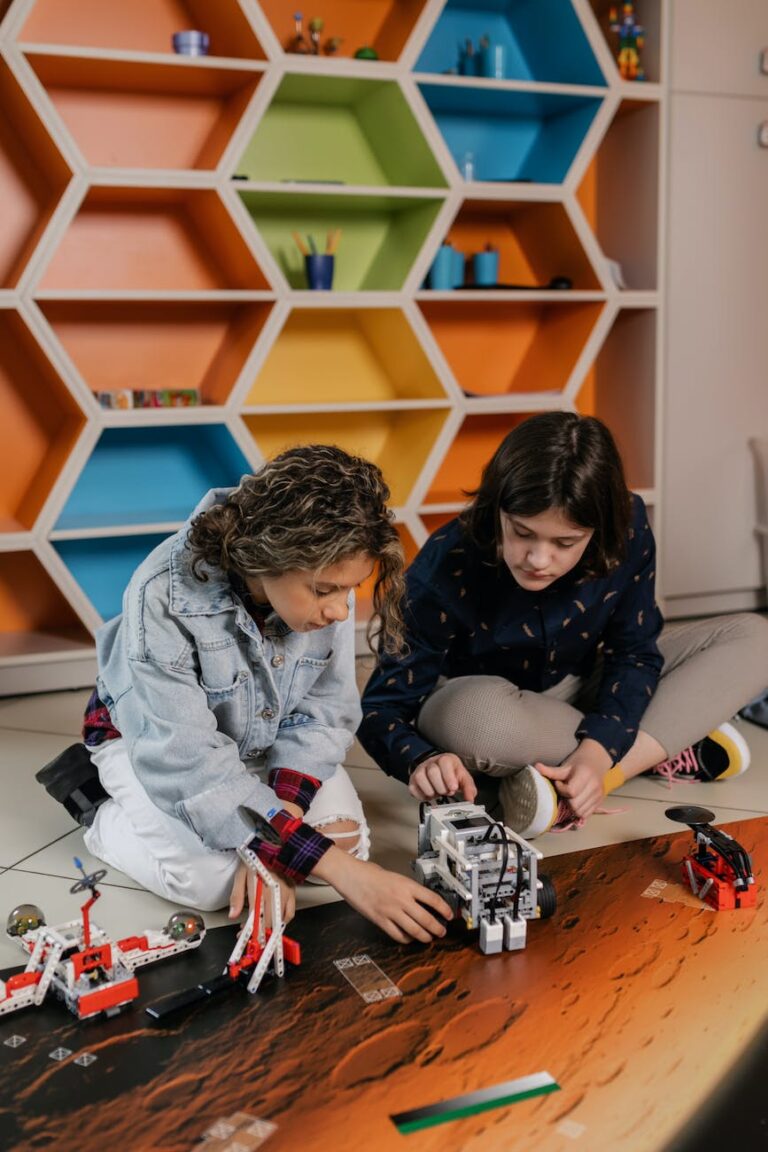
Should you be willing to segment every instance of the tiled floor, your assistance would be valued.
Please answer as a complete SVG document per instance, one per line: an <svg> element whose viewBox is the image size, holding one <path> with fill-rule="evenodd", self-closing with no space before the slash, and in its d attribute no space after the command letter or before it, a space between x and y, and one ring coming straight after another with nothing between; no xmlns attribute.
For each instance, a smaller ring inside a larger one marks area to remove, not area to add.
<svg viewBox="0 0 768 1152"><path fill-rule="evenodd" d="M19 902L32 902L42 907L50 924L76 917L79 901L68 893L75 874L71 857L79 855L87 869L100 866L85 850L82 835L63 808L50 799L34 779L35 771L78 737L86 690L0 699L0 773L3 801L0 811L0 920ZM742 777L720 785L678 784L669 791L660 781L646 778L632 781L609 800L609 806L626 809L617 815L593 817L582 831L545 835L536 843L546 856L669 832L674 829L663 812L671 803L700 803L716 811L717 823L768 814L768 731L743 722L740 727L752 751L752 768ZM417 806L402 785L383 775L355 742L346 763L364 804L373 833L373 858L382 865L408 873L416 841ZM110 871L94 918L109 932L123 935L164 924L173 906L146 892L125 875ZM307 885L300 890L299 906L337 898L330 889ZM0 968L21 963L21 954L3 934L0 940ZM226 913L205 914L210 927L226 922ZM360 679L364 681L365 671L360 661Z"/></svg>

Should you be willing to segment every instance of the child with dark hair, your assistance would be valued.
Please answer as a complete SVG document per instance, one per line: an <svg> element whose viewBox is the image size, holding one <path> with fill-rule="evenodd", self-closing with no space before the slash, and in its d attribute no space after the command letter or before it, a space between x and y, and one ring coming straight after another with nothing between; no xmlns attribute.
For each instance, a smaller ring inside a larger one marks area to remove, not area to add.
<svg viewBox="0 0 768 1152"><path fill-rule="evenodd" d="M407 783L412 794L423 801L459 792L473 800L480 781L493 796L496 788L506 824L527 838L553 827L577 826L598 809L604 795L637 774L648 772L671 779L723 780L747 770L750 753L741 733L727 721L768 682L768 626L759 616L744 614L664 627L655 599L655 543L642 499L626 489L621 460L610 432L598 419L553 411L527 419L508 434L488 464L465 512L433 534L408 570L406 613L408 655L403 660L383 652L364 692L360 742L385 771Z"/></svg>
<svg viewBox="0 0 768 1152"><path fill-rule="evenodd" d="M428 941L445 930L432 911L449 918L451 910L440 898L411 879L384 870L368 860L369 835L360 801L342 764L361 716L354 664L354 589L376 572L373 595L380 649L395 654L402 642L403 551L386 502L390 493L377 466L334 447L316 445L287 450L233 489L210 491L181 530L157 547L138 568L125 592L122 614L106 623L97 635L99 677L85 717L84 739L39 773L40 780L87 828L84 841L92 853L166 899L209 910L228 904L232 917L240 914L245 899L246 871L234 850L248 842L281 883L286 921L294 914L294 885L308 879L325 881L394 939Z"/></svg>

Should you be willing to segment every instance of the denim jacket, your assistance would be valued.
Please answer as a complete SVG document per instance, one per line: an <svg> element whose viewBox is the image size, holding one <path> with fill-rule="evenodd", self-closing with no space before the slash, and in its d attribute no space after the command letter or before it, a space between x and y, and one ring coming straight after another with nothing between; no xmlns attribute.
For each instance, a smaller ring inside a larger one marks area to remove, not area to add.
<svg viewBox="0 0 768 1152"><path fill-rule="evenodd" d="M223 572L203 566L209 578L203 583L192 573L192 554L185 546L189 524L158 546L137 569L124 595L122 615L106 622L97 634L98 694L127 745L133 769L152 801L162 810L183 819L211 849L238 848L253 833L237 811L244 804L268 822L283 807L275 792L250 770L257 762L268 769L287 768L325 782L343 760L361 716L355 677L353 595L348 619L308 633L294 632L273 612L266 619L263 636ZM194 511L193 517L226 498L228 488L210 491Z"/></svg>

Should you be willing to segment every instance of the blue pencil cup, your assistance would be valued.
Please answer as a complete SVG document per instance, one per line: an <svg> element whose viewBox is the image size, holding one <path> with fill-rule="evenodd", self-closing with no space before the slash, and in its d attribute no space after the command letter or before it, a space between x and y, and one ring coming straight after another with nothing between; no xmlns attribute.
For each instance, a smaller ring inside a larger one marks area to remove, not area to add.
<svg viewBox="0 0 768 1152"><path fill-rule="evenodd" d="M462 287L464 283L465 269L465 255L460 251L453 249L452 264L452 282L451 287L456 288Z"/></svg>
<svg viewBox="0 0 768 1152"><path fill-rule="evenodd" d="M473 258L473 273L475 285L484 286L494 286L498 283L499 255L498 251L492 250L476 253Z"/></svg>
<svg viewBox="0 0 768 1152"><path fill-rule="evenodd" d="M479 72L481 76L493 79L504 79L506 74L506 45L490 43L487 47L481 47L479 54Z"/></svg>
<svg viewBox="0 0 768 1152"><path fill-rule="evenodd" d="M335 256L328 254L313 253L305 256L305 268L308 290L332 290Z"/></svg>
<svg viewBox="0 0 768 1152"><path fill-rule="evenodd" d="M451 245L442 245L436 255L428 275L428 282L430 290L439 291L451 290L454 286L455 262L456 253Z"/></svg>

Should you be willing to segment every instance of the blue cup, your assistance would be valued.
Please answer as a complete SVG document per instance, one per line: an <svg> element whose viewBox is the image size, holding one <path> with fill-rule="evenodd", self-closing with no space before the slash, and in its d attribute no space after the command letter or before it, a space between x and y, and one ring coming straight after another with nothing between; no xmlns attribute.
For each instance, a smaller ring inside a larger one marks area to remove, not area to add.
<svg viewBox="0 0 768 1152"><path fill-rule="evenodd" d="M335 256L330 254L311 253L305 257L305 266L307 285L310 290L332 290Z"/></svg>
<svg viewBox="0 0 768 1152"><path fill-rule="evenodd" d="M476 253L473 258L473 274L475 286L494 286L498 283L499 253L495 250Z"/></svg>
<svg viewBox="0 0 768 1152"><path fill-rule="evenodd" d="M454 288L460 288L464 285L465 269L465 257L463 253L455 249L452 249L453 254L452 261L452 282L451 286Z"/></svg>
<svg viewBox="0 0 768 1152"><path fill-rule="evenodd" d="M455 258L456 253L451 245L442 245L438 251L428 274L428 282L430 290L439 291L451 290L454 286Z"/></svg>
<svg viewBox="0 0 768 1152"><path fill-rule="evenodd" d="M479 56L479 70L481 76L493 79L504 79L506 74L506 45L492 43L480 49Z"/></svg>
<svg viewBox="0 0 768 1152"><path fill-rule="evenodd" d="M188 56L204 56L208 54L210 42L208 34L198 30L183 30L172 35L172 46L175 53Z"/></svg>

